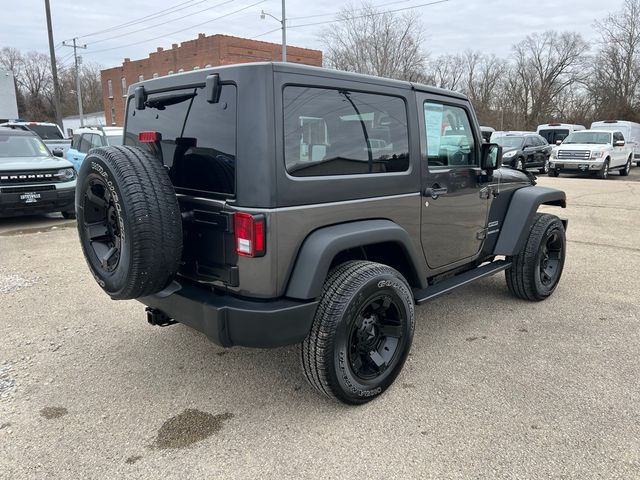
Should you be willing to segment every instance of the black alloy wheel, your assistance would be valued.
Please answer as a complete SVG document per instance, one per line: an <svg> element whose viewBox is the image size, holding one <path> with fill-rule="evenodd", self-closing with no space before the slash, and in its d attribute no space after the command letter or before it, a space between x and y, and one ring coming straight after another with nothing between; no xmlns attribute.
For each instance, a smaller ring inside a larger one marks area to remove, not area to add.
<svg viewBox="0 0 640 480"><path fill-rule="evenodd" d="M376 294L369 298L359 313L356 321L352 324L349 339L349 349L348 356L349 364L354 375L362 382L374 380L383 375L389 366L393 366L405 340L402 327L406 320L400 301L394 294Z"/></svg>
<svg viewBox="0 0 640 480"><path fill-rule="evenodd" d="M118 266L121 255L123 238L122 229L122 222L111 192L105 182L97 174L92 174L82 195L82 203L84 210L84 220L79 227L83 229L85 236L89 241L92 250L98 260L98 264L105 273L112 273Z"/></svg>
<svg viewBox="0 0 640 480"><path fill-rule="evenodd" d="M556 283L561 271L559 267L560 263L563 259L564 242L557 231L551 231L541 246L539 261L539 268L540 282L546 287L552 286Z"/></svg>

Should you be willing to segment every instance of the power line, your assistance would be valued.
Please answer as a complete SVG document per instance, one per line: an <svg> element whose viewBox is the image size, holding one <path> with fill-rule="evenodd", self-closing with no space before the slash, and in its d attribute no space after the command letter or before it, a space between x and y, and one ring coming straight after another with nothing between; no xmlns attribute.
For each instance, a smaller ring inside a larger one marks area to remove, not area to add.
<svg viewBox="0 0 640 480"><path fill-rule="evenodd" d="M410 10L417 8L439 4L444 3L450 0L438 0L431 2L404 8L383 11L370 13L351 17L337 19L326 21L316 22L292 26L288 26L287 28L299 28L318 25L334 23L357 19L362 18L375 16L380 15L387 13L393 13Z"/></svg>
<svg viewBox="0 0 640 480"><path fill-rule="evenodd" d="M189 13L189 14L174 18L154 25L146 26L140 29L106 38L96 40L91 42L92 45L103 42L131 35L145 30L154 28L160 26L198 14L226 4L231 3L236 0L227 0L222 2L198 11ZM210 0L203 0L208 1Z"/></svg>
<svg viewBox="0 0 640 480"><path fill-rule="evenodd" d="M314 18L331 16L335 16L338 12L334 12L332 13L318 14L302 16L292 17L287 18L287 20L297 20L301 19ZM414 0L399 0L391 2L387 2L383 4L373 5L373 7L387 7L387 6L401 3L405 3ZM355 9L358 10L364 10L362 9Z"/></svg>
<svg viewBox="0 0 640 480"><path fill-rule="evenodd" d="M277 27L277 28L267 31L255 36L251 37L251 39L255 39L269 34L281 30L281 27Z"/></svg>
<svg viewBox="0 0 640 480"><path fill-rule="evenodd" d="M88 53L93 54L118 49L124 48L145 43L159 39L163 39L169 36L189 30L235 14L253 7L265 2L267 0L260 0L256 2L241 8L198 24L192 25L188 27L158 36L144 40L114 47L107 48L88 52Z"/></svg>
<svg viewBox="0 0 640 480"><path fill-rule="evenodd" d="M169 14L182 9L191 7L209 0L199 0L197 3L193 4L194 0L186 0L173 6L139 18L101 30L93 32L77 37L78 38L83 38L93 36L104 33L107 33L111 31L117 30L141 23L145 21ZM192 4L185 7L176 9L176 7L181 7L186 4Z"/></svg>

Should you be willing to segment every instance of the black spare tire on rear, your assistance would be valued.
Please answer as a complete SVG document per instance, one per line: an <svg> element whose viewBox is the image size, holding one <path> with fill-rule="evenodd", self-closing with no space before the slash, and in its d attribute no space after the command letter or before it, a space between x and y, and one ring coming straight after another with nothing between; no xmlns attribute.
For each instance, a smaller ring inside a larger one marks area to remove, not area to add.
<svg viewBox="0 0 640 480"><path fill-rule="evenodd" d="M128 146L111 146L93 150L85 158L79 173L76 190L76 206L79 237L85 258L96 280L106 293L118 300L138 298L156 293L165 287L176 273L181 260L182 248L182 224L180 210L174 189L165 166L154 156L139 148Z"/></svg>

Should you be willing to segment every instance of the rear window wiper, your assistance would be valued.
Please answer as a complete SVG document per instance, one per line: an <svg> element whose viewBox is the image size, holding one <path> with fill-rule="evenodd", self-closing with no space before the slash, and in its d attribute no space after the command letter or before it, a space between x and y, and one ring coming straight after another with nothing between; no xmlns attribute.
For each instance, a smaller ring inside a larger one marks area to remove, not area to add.
<svg viewBox="0 0 640 480"><path fill-rule="evenodd" d="M153 108L160 110L164 110L168 106L184 102L191 99L197 95L194 91L189 93L173 94L148 98L144 103L146 107Z"/></svg>

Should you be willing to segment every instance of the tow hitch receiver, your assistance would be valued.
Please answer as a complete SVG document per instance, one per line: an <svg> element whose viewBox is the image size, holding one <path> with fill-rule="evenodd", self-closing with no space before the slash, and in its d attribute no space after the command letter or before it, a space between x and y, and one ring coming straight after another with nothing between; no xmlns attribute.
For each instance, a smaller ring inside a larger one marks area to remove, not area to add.
<svg viewBox="0 0 640 480"><path fill-rule="evenodd" d="M170 318L163 312L154 308L148 307L145 309L147 316L147 320L150 325L164 327L172 325L178 323L178 322Z"/></svg>

